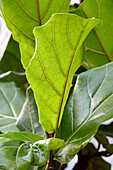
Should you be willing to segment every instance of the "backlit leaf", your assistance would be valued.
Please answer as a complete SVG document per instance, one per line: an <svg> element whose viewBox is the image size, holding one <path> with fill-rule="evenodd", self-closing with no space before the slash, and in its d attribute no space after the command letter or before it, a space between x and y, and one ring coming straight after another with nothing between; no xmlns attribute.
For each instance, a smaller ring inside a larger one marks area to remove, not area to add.
<svg viewBox="0 0 113 170"><path fill-rule="evenodd" d="M83 59L83 47L82 45L86 37L92 28L100 23L100 20L92 19L88 20L82 18L75 15L67 14L54 14L46 25L39 27L34 28L34 33L37 39L36 51L26 71L27 77L32 88L34 92L36 101L38 105L40 122L45 130L50 133L56 131L60 123L64 108L69 92L73 77L75 72L81 64Z"/></svg>
<svg viewBox="0 0 113 170"><path fill-rule="evenodd" d="M112 16L113 10L113 1L111 0L85 0L80 6L78 9L72 12L86 18L91 18L93 17L98 18L103 20L103 23L98 27L93 30L88 36L85 42L85 48L86 52L85 53L85 60L90 66L91 67L95 67L103 65L109 62L109 61L113 61L113 22L113 14Z"/></svg>
<svg viewBox="0 0 113 170"><path fill-rule="evenodd" d="M9 4L9 0L2 0L3 5L3 9L4 17L8 27L13 31L13 36L15 40L19 42L20 46L20 49L22 57L22 62L25 68L29 64L30 60L32 57L34 52L35 44L35 39L33 33L33 31L34 27L45 24L49 19L53 13L62 12L68 12L70 0L59 0L61 1L55 0L28 0L30 1L22 0L10 0L10 2Z"/></svg>

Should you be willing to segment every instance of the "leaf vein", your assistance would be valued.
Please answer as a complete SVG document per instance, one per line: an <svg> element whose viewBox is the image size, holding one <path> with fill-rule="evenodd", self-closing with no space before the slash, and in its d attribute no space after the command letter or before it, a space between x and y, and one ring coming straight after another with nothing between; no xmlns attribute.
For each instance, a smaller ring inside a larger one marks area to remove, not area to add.
<svg viewBox="0 0 113 170"><path fill-rule="evenodd" d="M19 5L24 12L30 17L35 20L39 22L39 20L34 17L33 16L28 13L30 12L27 12L18 0L16 0Z"/></svg>

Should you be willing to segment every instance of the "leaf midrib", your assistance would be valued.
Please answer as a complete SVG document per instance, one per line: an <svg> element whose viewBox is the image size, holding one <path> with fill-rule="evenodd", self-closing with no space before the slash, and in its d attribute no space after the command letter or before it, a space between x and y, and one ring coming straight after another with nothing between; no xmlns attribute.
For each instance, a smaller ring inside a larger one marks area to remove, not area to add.
<svg viewBox="0 0 113 170"><path fill-rule="evenodd" d="M64 98L65 92L67 85L69 75L71 68L74 58L77 48L81 39L86 27L90 21L90 19L86 24L81 34L75 49L74 50L74 51L70 64L67 75L64 87L64 89L62 97L59 111L58 116L57 122L56 131L57 131L59 123L60 115L61 111Z"/></svg>

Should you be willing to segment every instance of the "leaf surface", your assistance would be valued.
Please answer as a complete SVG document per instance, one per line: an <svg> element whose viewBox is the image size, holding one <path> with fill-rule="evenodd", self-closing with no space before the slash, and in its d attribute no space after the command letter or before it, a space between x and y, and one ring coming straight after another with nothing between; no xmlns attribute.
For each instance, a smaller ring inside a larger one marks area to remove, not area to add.
<svg viewBox="0 0 113 170"><path fill-rule="evenodd" d="M38 110L37 105L36 105L32 89L30 88L29 87L26 93L26 100L24 104L20 114L16 123L17 127L21 130L19 131L26 131L31 133L36 134L40 136L46 136L46 135L40 123L39 124Z"/></svg>
<svg viewBox="0 0 113 170"><path fill-rule="evenodd" d="M107 125L101 125L98 130L98 134L100 135L104 135L108 136L113 137L113 129L112 131L113 127L113 122Z"/></svg>
<svg viewBox="0 0 113 170"><path fill-rule="evenodd" d="M22 65L20 59L19 59L14 55L6 50L2 59L0 62L0 74L4 73L5 72L11 71L20 72L24 72L23 66Z"/></svg>
<svg viewBox="0 0 113 170"><path fill-rule="evenodd" d="M33 55L35 46L35 39L33 33L33 31L34 27L45 24L49 19L53 13L62 12L68 12L68 11L70 0L64 1L66 0L59 0L61 1L55 0L30 0L26 2L26 0L10 0L10 2L9 4L9 0L2 0L3 6L4 17L8 27L12 30L14 39L20 44L20 49L22 58L22 62L25 68L26 67L27 67Z"/></svg>
<svg viewBox="0 0 113 170"><path fill-rule="evenodd" d="M18 128L16 126L16 121L19 115L23 105L25 101L25 97L24 96L21 92L19 88L16 88L15 84L11 82L9 83L0 83L0 129L2 132L11 131L18 131Z"/></svg>
<svg viewBox="0 0 113 170"><path fill-rule="evenodd" d="M100 23L100 20L92 19L88 20L82 18L75 15L67 14L54 14L46 25L40 27L34 28L34 33L37 39L36 51L26 71L27 78L34 92L36 101L38 105L40 122L45 130L50 133L56 131L59 125L63 112L64 108L69 92L74 73L78 68L81 64L83 59L83 47L82 45L86 37L90 31L93 27Z"/></svg>
<svg viewBox="0 0 113 170"><path fill-rule="evenodd" d="M98 18L103 20L103 23L98 27L93 30L88 36L85 42L85 51L86 49L85 56L85 60L89 65L91 67L95 67L103 65L109 62L109 61L113 61L113 22L113 17L112 13L113 9L113 1L111 0L85 0L80 6L78 9L71 13L74 13L86 18L91 18L93 17Z"/></svg>
<svg viewBox="0 0 113 170"><path fill-rule="evenodd" d="M5 169L12 170L16 170L16 163L15 159L17 150L20 145L20 142L17 142L16 140L16 142L12 140L3 138L0 138L0 155L2 155L0 159L0 168Z"/></svg>
<svg viewBox="0 0 113 170"><path fill-rule="evenodd" d="M2 137L15 140L19 141L28 142L35 142L39 140L43 140L44 138L40 136L37 136L37 135L26 132L8 132L4 134L0 134L0 137Z"/></svg>
<svg viewBox="0 0 113 170"><path fill-rule="evenodd" d="M65 108L61 124L58 135L58 137L65 140L66 144L64 148L59 150L56 156L59 162L65 163L71 160L79 150L83 148L92 138L95 135L98 128L101 123L113 117L113 67L113 63L111 63L104 66L98 68L92 69L86 72L79 75L72 95L71 96Z"/></svg>

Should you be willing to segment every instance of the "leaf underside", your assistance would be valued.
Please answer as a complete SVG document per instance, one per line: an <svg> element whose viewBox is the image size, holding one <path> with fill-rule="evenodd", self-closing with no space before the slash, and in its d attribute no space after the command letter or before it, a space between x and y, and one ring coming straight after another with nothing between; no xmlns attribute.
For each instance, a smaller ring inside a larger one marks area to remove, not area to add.
<svg viewBox="0 0 113 170"><path fill-rule="evenodd" d="M17 121L16 123L17 127L21 130L19 131L26 131L30 133L36 134L40 136L46 136L46 135L40 123L39 124L38 110L37 105L36 105L32 89L30 88L28 88L26 94L26 100L21 111Z"/></svg>
<svg viewBox="0 0 113 170"><path fill-rule="evenodd" d="M23 94L21 94L21 92L19 88L16 88L15 84L11 82L9 83L0 83L0 130L3 132L5 132L9 130L12 131L19 131L17 127L16 126L16 121L19 115L25 100L25 98Z"/></svg>
<svg viewBox="0 0 113 170"><path fill-rule="evenodd" d="M25 68L27 67L33 55L35 46L35 39L33 33L33 31L34 27L42 25L46 23L49 19L53 13L62 12L68 12L70 0L64 1L66 0L59 0L61 1L53 0L28 0L30 1L22 0L10 0L10 2L9 4L9 0L2 0L3 6L4 17L7 25L9 29L13 32L13 38L18 42L19 42L22 59L22 62Z"/></svg>
<svg viewBox="0 0 113 170"><path fill-rule="evenodd" d="M90 70L84 73L79 75L72 95L69 100L69 101L66 106L61 123L61 125L57 136L65 140L67 146L62 149L57 153L57 160L63 163L70 161L78 151L84 147L92 138L96 133L98 128L101 123L113 117L113 67L113 63L111 63L104 66Z"/></svg>
<svg viewBox="0 0 113 170"><path fill-rule="evenodd" d="M67 99L71 84L73 76L75 72L81 64L83 59L83 49L82 44L87 35L93 27L101 22L98 20L92 19L90 20L84 19L75 15L65 14L54 14L46 25L39 27L35 28L34 33L37 39L36 52L29 65L26 71L27 78L34 92L36 101L38 105L40 117L40 122L45 130L50 133L55 132L59 125L63 112L64 107Z"/></svg>

